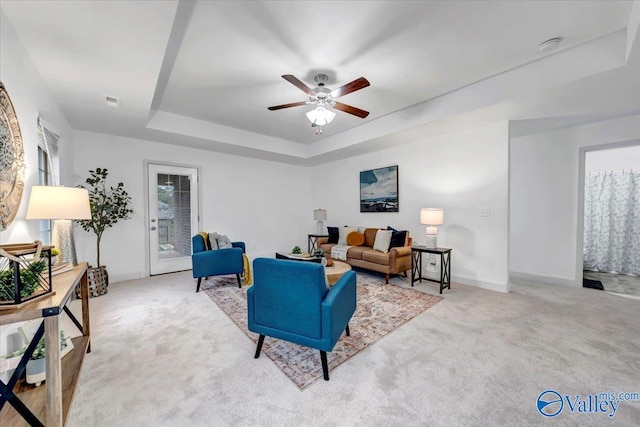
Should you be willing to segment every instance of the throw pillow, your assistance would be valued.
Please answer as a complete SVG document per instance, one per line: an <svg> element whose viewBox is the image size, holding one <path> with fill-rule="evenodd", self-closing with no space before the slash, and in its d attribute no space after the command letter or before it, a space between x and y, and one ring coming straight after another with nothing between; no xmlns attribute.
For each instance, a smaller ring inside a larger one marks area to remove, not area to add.
<svg viewBox="0 0 640 427"><path fill-rule="evenodd" d="M338 245L347 245L347 238L348 234L354 231L358 231L354 228L348 227L344 226L346 227L340 227L339 230L339 236Z"/></svg>
<svg viewBox="0 0 640 427"><path fill-rule="evenodd" d="M386 229L392 231L392 235L390 243L390 248L397 247L402 247L407 245L407 239L408 231L406 230L399 231L389 226Z"/></svg>
<svg viewBox="0 0 640 427"><path fill-rule="evenodd" d="M228 248L232 248L233 246L229 238L225 235L218 235L218 248L221 249Z"/></svg>
<svg viewBox="0 0 640 427"><path fill-rule="evenodd" d="M373 249L379 251L386 254L389 250L390 243L392 235L392 231L388 230L377 230L376 236L374 244Z"/></svg>
<svg viewBox="0 0 640 427"><path fill-rule="evenodd" d="M357 231L352 231L354 232L349 233L347 237L347 244L350 246L361 246L363 245L365 240L364 235L364 234Z"/></svg>
<svg viewBox="0 0 640 427"><path fill-rule="evenodd" d="M338 227L327 227L329 237L327 243L332 244L337 244L339 239L339 234Z"/></svg>
<svg viewBox="0 0 640 427"><path fill-rule="evenodd" d="M215 250L219 249L218 242L218 235L215 231L214 233L209 233L210 250Z"/></svg>
<svg viewBox="0 0 640 427"><path fill-rule="evenodd" d="M377 233L378 229L374 228L367 228L364 233L365 239L365 246L373 248L372 247L374 246L376 233Z"/></svg>

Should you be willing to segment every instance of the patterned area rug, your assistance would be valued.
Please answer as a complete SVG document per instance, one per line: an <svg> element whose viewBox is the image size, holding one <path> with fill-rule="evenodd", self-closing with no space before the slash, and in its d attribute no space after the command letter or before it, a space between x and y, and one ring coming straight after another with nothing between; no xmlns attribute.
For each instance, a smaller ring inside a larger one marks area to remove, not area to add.
<svg viewBox="0 0 640 427"><path fill-rule="evenodd" d="M393 285L385 285L381 279L365 273L357 272L357 309L349 324L351 336L343 335L337 343L332 352L327 354L330 372L336 367L400 326L440 301L442 297L429 295L409 288L404 288ZM266 337L262 350L261 357L267 356L302 390L322 377L322 370L319 351L281 340ZM256 344L259 335L249 331L247 327L247 314L246 287L239 289L234 276L216 276L203 283L203 290ZM252 353L246 357L254 357Z"/></svg>

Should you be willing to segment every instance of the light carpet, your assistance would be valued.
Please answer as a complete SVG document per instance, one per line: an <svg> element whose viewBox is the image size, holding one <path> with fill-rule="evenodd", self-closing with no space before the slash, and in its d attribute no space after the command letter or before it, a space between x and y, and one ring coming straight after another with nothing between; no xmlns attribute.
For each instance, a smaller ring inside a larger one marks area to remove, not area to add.
<svg viewBox="0 0 640 427"><path fill-rule="evenodd" d="M365 273L357 272L357 308L350 322L350 336L343 335L336 344L332 352L327 353L330 371L405 323L438 302L443 298L406 288L386 284L379 278ZM309 386L322 377L322 368L318 350L274 338L266 337L262 351L302 390ZM255 344L258 340L258 334L249 331L247 325L247 299L246 292L249 287L238 288L235 276L217 276L205 281L203 290L210 297Z"/></svg>

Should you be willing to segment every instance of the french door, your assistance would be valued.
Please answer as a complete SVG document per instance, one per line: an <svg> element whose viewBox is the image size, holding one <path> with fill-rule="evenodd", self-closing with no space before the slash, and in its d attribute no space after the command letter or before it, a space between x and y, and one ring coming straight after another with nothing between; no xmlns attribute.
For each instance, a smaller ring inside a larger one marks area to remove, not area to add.
<svg viewBox="0 0 640 427"><path fill-rule="evenodd" d="M198 170L194 168L155 164L148 164L149 247L150 261L150 274L154 275L191 269L191 238L198 230Z"/></svg>

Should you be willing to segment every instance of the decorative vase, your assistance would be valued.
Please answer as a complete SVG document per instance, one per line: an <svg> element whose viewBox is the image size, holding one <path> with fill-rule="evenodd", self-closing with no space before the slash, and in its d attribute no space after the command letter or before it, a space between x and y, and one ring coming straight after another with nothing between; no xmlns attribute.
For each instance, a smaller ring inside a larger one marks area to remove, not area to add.
<svg viewBox="0 0 640 427"><path fill-rule="evenodd" d="M46 358L39 358L41 359L30 360L27 362L26 369L26 382L30 384L35 384L36 387L40 386L46 378Z"/></svg>

